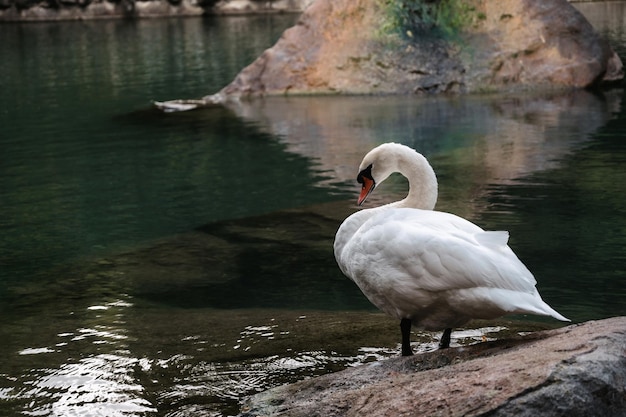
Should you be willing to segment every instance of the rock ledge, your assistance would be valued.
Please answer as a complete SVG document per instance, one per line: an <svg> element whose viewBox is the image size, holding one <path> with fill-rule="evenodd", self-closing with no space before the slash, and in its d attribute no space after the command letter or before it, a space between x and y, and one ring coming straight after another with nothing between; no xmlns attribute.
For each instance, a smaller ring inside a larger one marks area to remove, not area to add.
<svg viewBox="0 0 626 417"><path fill-rule="evenodd" d="M471 416L586 416L591 415L624 416L626 412L626 317L618 317L534 333L515 338L432 352L406 358L400 357L366 365L272 389L251 397L243 407L241 417L264 416L416 416L420 415Z"/></svg>

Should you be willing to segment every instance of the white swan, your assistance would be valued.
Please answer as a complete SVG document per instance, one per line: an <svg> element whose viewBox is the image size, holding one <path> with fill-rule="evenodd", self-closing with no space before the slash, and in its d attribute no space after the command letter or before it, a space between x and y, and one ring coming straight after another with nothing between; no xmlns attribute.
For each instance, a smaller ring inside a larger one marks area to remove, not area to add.
<svg viewBox="0 0 626 417"><path fill-rule="evenodd" d="M378 308L401 321L402 343L402 355L411 355L410 330L412 326L431 331L445 330L440 343L441 348L449 347L451 330L474 318L491 319L507 314L531 314L551 316L561 321L570 321L543 301L535 287L536 281L531 273L507 245L508 231L485 231L476 225L456 215L433 210L437 199L437 181L434 171L424 156L403 144L385 143L371 150L364 158L360 166L357 181L363 185L357 204L362 204L375 187L395 172L401 173L409 180L409 192L405 199L379 207L358 211L347 218L337 231L334 244L334 254L341 271L356 283L367 298Z"/></svg>

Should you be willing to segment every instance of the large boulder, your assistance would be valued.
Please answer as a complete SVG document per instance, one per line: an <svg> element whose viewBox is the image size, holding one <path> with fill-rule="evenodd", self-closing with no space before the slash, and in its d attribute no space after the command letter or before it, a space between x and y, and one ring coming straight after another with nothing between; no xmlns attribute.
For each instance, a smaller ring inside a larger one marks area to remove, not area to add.
<svg viewBox="0 0 626 417"><path fill-rule="evenodd" d="M448 1L447 16L441 12L434 17L419 19L419 11L407 12L406 7L397 7L402 1L384 2L377 0L315 0L305 11L296 25L286 31L278 42L237 75L233 81L218 93L204 98L201 102L220 102L235 97L292 94L372 94L476 92L545 88L587 87L601 82L622 79L622 62L607 43L581 14L565 0L484 0ZM426 7L438 7L432 1Z"/></svg>
<svg viewBox="0 0 626 417"><path fill-rule="evenodd" d="M535 333L516 338L484 343L377 362L275 388L254 396L244 405L241 417L264 416L316 417L363 416L522 416L624 416L626 405L626 317L619 317Z"/></svg>

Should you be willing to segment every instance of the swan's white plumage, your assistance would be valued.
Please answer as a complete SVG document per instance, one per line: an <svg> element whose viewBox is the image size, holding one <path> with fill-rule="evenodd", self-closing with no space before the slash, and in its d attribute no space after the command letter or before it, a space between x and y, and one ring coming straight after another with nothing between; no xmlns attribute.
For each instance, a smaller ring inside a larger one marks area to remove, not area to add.
<svg viewBox="0 0 626 417"><path fill-rule="evenodd" d="M489 319L512 313L548 315L560 320L567 320L543 301L535 287L536 281L532 274L507 245L508 231L485 231L475 224L452 214L432 210L436 196L436 178L425 158L404 145L384 144L368 153L361 165L361 171L371 165L372 179L378 184L394 171L400 172L409 179L410 192L406 199L388 205L356 212L345 220L337 232L334 247L336 259L343 273L355 282L370 301L380 309L399 319L410 319L414 325L429 330L438 330L459 326L473 318ZM429 209L412 208L423 206Z"/></svg>

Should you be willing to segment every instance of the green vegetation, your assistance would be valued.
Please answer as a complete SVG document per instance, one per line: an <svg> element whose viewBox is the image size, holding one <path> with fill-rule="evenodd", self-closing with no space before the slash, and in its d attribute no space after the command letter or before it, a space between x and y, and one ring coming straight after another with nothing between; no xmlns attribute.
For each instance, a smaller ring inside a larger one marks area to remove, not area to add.
<svg viewBox="0 0 626 417"><path fill-rule="evenodd" d="M413 38L418 34L428 32L440 37L452 37L464 28L472 25L475 21L485 19L484 14L477 12L474 6L466 0L380 0L381 9L383 13L384 19L380 28L380 34L396 34L408 39Z"/></svg>

